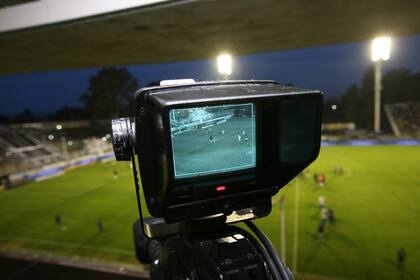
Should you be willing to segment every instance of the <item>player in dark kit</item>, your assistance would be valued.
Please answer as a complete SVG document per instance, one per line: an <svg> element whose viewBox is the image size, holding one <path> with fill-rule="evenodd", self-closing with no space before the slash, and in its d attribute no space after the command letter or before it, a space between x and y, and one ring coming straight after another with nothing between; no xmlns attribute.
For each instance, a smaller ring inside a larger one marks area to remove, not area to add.
<svg viewBox="0 0 420 280"><path fill-rule="evenodd" d="M328 209L328 219L330 224L335 224L335 217L333 209L329 208L331 209Z"/></svg>
<svg viewBox="0 0 420 280"><path fill-rule="evenodd" d="M317 185L318 181L318 174L316 173L314 173L313 178L314 181Z"/></svg>
<svg viewBox="0 0 420 280"><path fill-rule="evenodd" d="M325 226L326 223L325 220L322 220L318 226L318 230L319 240L323 240L324 236Z"/></svg>
<svg viewBox="0 0 420 280"><path fill-rule="evenodd" d="M97 226L100 233L102 233L104 230L104 226L102 221L98 219L97 222Z"/></svg>
<svg viewBox="0 0 420 280"><path fill-rule="evenodd" d="M56 215L55 216L55 223L57 226L61 226L62 221L61 217L62 216L58 214Z"/></svg>
<svg viewBox="0 0 420 280"><path fill-rule="evenodd" d="M400 268L402 269L404 268L404 264L406 260L406 252L404 248L400 248L397 253L398 263Z"/></svg>

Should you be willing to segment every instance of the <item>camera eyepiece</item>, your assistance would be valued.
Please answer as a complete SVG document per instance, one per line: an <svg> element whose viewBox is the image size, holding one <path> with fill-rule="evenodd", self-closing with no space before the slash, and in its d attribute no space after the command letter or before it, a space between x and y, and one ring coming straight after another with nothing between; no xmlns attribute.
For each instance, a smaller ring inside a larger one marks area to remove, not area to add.
<svg viewBox="0 0 420 280"><path fill-rule="evenodd" d="M112 141L115 157L117 161L131 161L131 150L133 146L135 134L134 131L134 124L135 123L131 124L129 118L121 118L112 120Z"/></svg>

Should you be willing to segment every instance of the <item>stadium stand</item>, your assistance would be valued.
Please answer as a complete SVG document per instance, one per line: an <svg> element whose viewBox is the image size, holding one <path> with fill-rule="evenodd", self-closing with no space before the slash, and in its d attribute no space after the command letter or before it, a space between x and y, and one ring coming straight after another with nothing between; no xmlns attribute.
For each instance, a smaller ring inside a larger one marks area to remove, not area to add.
<svg viewBox="0 0 420 280"><path fill-rule="evenodd" d="M401 103L389 104L385 106L385 112L390 123L395 136L402 138L420 138L420 102L407 102L405 103Z"/></svg>
<svg viewBox="0 0 420 280"><path fill-rule="evenodd" d="M60 129L57 129L58 122L29 123L10 125L12 126L0 126L0 188L8 187L15 184L19 184L23 176L17 176L20 180L15 180L15 175L29 170L40 169L46 166L50 166L57 162L70 161L77 157L82 157L88 155L102 155L106 151L111 150L109 130L109 121L103 121L92 123L88 121L78 121L76 122L60 122Z"/></svg>
<svg viewBox="0 0 420 280"><path fill-rule="evenodd" d="M18 129L6 126L2 126L0 129L0 178L6 178L2 180L2 185L11 183L7 178L7 176L29 168L35 168L47 163L51 163L58 160L62 159L58 149L43 142L32 135L30 130L26 130Z"/></svg>

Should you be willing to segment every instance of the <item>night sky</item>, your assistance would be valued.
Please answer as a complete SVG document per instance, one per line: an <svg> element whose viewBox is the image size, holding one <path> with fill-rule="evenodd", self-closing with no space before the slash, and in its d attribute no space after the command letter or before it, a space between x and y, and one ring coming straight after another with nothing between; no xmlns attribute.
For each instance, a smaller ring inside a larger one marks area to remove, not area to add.
<svg viewBox="0 0 420 280"><path fill-rule="evenodd" d="M304 87L322 90L329 97L342 95L351 84L355 83L360 84L364 72L371 64L369 42L357 42L357 43L266 53L234 57L232 79L271 79L286 83L291 83ZM27 107L34 112L40 112L45 113L54 111L66 105L71 106L82 106L79 97L87 88L89 76L96 73L98 68L84 69L0 76L0 114L9 115L20 113ZM155 64L133 65L127 67L132 74L138 79L140 86L144 86L153 81L165 79L186 78L193 78L197 80L212 80L217 79L217 72L215 60L201 60L166 64ZM384 71L397 68L406 68L414 72L420 71L420 35L394 38L392 42L391 57L384 65Z"/></svg>

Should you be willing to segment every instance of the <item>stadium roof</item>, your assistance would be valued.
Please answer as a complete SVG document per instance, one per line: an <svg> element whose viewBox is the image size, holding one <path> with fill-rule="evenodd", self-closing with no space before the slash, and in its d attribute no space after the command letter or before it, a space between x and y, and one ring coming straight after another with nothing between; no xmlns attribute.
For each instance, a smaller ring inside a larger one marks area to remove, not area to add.
<svg viewBox="0 0 420 280"><path fill-rule="evenodd" d="M157 63L210 58L222 51L228 51L235 55L351 42L370 39L377 35L399 36L420 33L420 4L419 0L347 1L276 0L192 1L175 1L149 0L133 6L112 10L103 10L80 17L69 17L31 24L0 29L0 74L4 74L125 64ZM21 23L24 17L13 17L13 13L19 6L30 5L40 5L48 1L8 1L17 6L0 8L0 23ZM28 16L42 18L40 13L30 12ZM83 1L66 1L78 5L83 8ZM57 10L77 10L59 6ZM49 15L54 15L55 10L50 6Z"/></svg>

